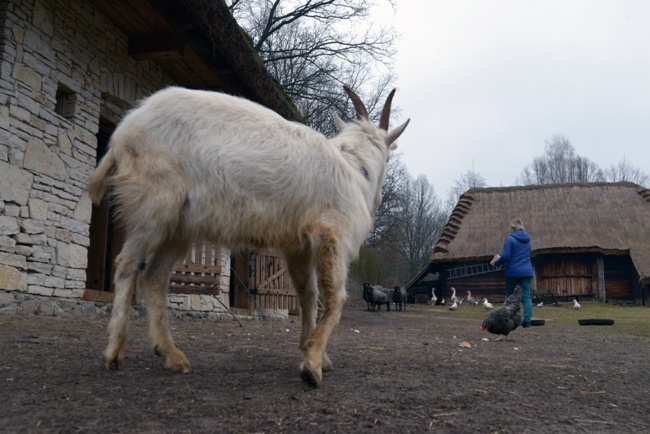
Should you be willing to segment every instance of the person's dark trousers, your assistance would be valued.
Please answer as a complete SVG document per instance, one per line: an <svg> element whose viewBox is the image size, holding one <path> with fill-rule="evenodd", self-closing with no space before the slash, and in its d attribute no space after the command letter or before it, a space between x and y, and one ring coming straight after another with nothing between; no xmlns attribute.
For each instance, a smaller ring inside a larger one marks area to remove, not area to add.
<svg viewBox="0 0 650 434"><path fill-rule="evenodd" d="M518 285L522 288L523 320L522 326L527 327L530 325L532 314L532 304L531 291L532 277L526 277L522 278L506 278L506 296L509 297L514 292L514 288Z"/></svg>

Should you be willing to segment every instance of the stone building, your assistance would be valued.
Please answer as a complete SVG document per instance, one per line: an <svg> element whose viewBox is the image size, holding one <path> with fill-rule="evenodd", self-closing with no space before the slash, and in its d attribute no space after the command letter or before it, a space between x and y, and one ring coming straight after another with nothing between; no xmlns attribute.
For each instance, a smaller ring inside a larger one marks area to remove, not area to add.
<svg viewBox="0 0 650 434"><path fill-rule="evenodd" d="M119 231L111 226L108 206L103 210L93 207L85 190L87 177L96 165L111 132L127 110L141 98L169 85L216 90L243 96L267 106L289 119L297 120L301 116L266 69L222 1L192 0L151 0L138 2L97 0L1 0L0 7L0 290L71 299L89 299L110 301L110 265L119 244ZM229 306L230 276L230 252L217 246L204 246L193 252L194 259L186 264L186 274L179 270L175 294L169 299L177 309L217 311ZM209 254L217 254L210 264L201 263ZM207 284L199 284L211 276L216 280Z"/></svg>

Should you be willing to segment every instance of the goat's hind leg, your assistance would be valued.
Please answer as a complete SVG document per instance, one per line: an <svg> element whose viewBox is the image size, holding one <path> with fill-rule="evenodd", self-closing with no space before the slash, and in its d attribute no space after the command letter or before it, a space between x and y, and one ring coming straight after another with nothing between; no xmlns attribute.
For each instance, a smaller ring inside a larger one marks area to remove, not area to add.
<svg viewBox="0 0 650 434"><path fill-rule="evenodd" d="M169 244L159 247L156 252L148 258L147 262L142 265L142 269L138 279L138 289L144 297L148 320L150 337L156 354L165 358L165 368L173 372L189 373L190 364L183 352L176 347L171 336L168 316L167 297L169 277L175 263L182 259L187 251L186 245L182 244L173 245Z"/></svg>
<svg viewBox="0 0 650 434"><path fill-rule="evenodd" d="M107 369L113 366L118 369L121 367L125 357L128 328L128 317L130 305L131 291L135 288L137 275L139 268L139 263L138 258L142 258L141 247L141 240L134 240L128 238L115 261L116 268L114 278L115 291L114 295L112 315L108 326L109 342L103 354L103 358L104 364Z"/></svg>

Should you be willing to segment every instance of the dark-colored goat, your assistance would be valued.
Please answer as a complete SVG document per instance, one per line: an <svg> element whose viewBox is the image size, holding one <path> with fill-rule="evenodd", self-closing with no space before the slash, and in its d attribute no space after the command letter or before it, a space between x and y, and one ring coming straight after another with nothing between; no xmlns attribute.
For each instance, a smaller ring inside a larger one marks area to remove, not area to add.
<svg viewBox="0 0 650 434"><path fill-rule="evenodd" d="M407 297L407 293L406 289L395 285L393 293L392 299L395 304L395 309L401 311L406 309Z"/></svg>

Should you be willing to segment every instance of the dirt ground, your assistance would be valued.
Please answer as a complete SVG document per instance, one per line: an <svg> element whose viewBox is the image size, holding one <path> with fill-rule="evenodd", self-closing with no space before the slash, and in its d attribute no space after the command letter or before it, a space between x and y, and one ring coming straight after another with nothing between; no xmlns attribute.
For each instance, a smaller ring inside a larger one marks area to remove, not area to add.
<svg viewBox="0 0 650 434"><path fill-rule="evenodd" d="M420 433L429 431L457 433L586 432L647 432L650 427L648 404L650 381L650 343L647 338L614 335L608 327L559 326L551 324L514 331L509 341L499 342L481 331L480 322L445 317L432 306L410 306L406 312L367 312L364 305L349 304L331 338L328 352L335 366L316 390L302 383L299 376L299 322L233 321L173 320L176 343L191 360L193 371L187 375L166 373L148 344L145 318L132 320L127 357L122 371L105 370L99 359L105 343L108 318L69 318L0 314L0 432L73 432L302 433Z"/></svg>

